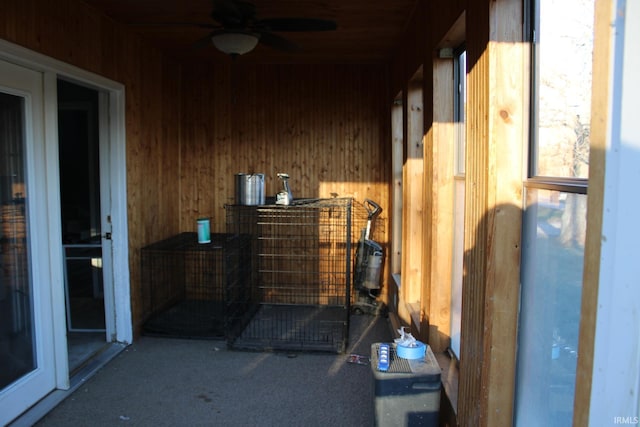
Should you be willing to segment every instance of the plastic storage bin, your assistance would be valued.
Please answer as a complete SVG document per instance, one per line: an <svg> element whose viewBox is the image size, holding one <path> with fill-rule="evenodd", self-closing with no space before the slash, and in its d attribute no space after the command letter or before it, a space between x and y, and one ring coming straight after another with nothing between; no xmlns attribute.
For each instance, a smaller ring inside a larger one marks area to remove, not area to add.
<svg viewBox="0 0 640 427"><path fill-rule="evenodd" d="M416 359L406 359L398 357L395 351L395 344L390 344L390 362L388 370L383 372L378 370L378 351L381 343L374 343L371 347L371 368L373 373L375 393L375 420L377 426L434 426L438 426L441 388L441 370L430 347L427 346L424 358Z"/></svg>

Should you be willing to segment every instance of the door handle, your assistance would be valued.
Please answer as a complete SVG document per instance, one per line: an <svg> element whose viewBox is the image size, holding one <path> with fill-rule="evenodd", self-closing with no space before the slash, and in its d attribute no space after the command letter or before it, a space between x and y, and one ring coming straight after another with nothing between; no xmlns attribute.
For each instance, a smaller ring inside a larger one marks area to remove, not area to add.
<svg viewBox="0 0 640 427"><path fill-rule="evenodd" d="M112 240L112 233L110 232L108 232L103 235L104 240L105 239L108 240Z"/></svg>

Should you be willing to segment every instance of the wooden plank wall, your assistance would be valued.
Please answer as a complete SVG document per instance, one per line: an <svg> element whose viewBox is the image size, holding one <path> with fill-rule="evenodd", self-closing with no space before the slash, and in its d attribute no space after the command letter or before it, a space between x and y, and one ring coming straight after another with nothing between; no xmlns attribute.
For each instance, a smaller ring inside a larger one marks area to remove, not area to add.
<svg viewBox="0 0 640 427"><path fill-rule="evenodd" d="M463 306L461 325L461 356L460 371L459 421L462 426L480 425L486 403L487 394L483 387L482 368L488 355L484 351L485 294L487 261L488 255L484 241L488 243L493 214L489 209L487 195L488 187L486 173L488 152L486 147L489 131L486 117L489 105L489 56L486 50L488 42L488 7L485 3L466 13L474 19L467 22L467 70L474 70L468 73L468 82L467 129L471 131L467 133L465 212L464 268L469 269L463 280L462 296ZM469 40L470 34L482 34L482 36Z"/></svg>
<svg viewBox="0 0 640 427"><path fill-rule="evenodd" d="M421 308L431 328L448 327L446 316L449 304L437 294L451 280L446 264L434 259L446 246L442 240L448 238L450 224L438 223L451 213L446 190L447 159L440 140L450 138L441 132L446 129L446 103L437 102L445 94L440 86L436 89L431 86L432 78L440 78L435 51L440 46L454 47L447 44L459 17L463 16L466 22L461 28L465 35L468 57L467 129L464 268L462 315L462 345L460 359L457 423L467 426L511 424L514 393L516 332L519 285L520 229L522 196L522 151L526 144L524 117L527 87L522 74L526 68L522 44L522 3L514 0L460 1L425 1L424 14L411 22L405 41L406 47L391 66L392 94L411 87L412 71L418 63L425 69L424 102L425 164L426 186L422 195L425 211L424 250ZM434 346L439 350L448 337L433 334ZM426 40L424 51L415 51L415 36ZM413 293L416 289L404 290L404 279L402 292ZM417 31L418 26L425 29L424 34Z"/></svg>
<svg viewBox="0 0 640 427"><path fill-rule="evenodd" d="M469 96L467 132L468 160L465 203L472 204L465 217L465 227L469 227L465 239L465 251L472 260L466 271L479 272L473 275L467 274L463 280L463 298L483 293L484 305L463 308L463 315L482 317L482 323L471 325L463 320L461 342L465 341L464 327L479 339L480 347L473 349L475 355L481 354L481 377L479 384L480 420L467 418L465 424L483 426L508 425L513 421L518 315L520 300L520 269L523 195L524 157L528 144L528 45L523 43L522 26L524 12L522 3L510 0L489 2L488 8L472 8L467 15L482 16L486 9L489 27L487 44L483 46L478 37L469 48L469 87L478 88L477 92ZM466 21L474 34L481 30ZM471 355L462 350L463 357L471 361Z"/></svg>
<svg viewBox="0 0 640 427"><path fill-rule="evenodd" d="M133 34L129 33L82 2L75 0L59 0L52 2L33 0L3 0L0 15L0 37L14 43L121 83L125 85L129 240L133 326L136 331L141 315L139 268L139 247L179 231L179 166L180 66Z"/></svg>
<svg viewBox="0 0 640 427"><path fill-rule="evenodd" d="M225 232L225 204L234 203L234 174L239 173L265 173L265 195L273 197L282 187L277 172L288 173L294 198L354 197L361 204L366 197L378 203L383 207L383 218L388 218L390 130L389 113L391 106L386 104L386 68L381 66L335 65L263 65L243 64L240 59L236 62L226 62L217 66L198 64L185 65L183 73L181 160L181 230L186 231L195 230L197 217L210 216L212 232ZM383 222L381 229L388 229Z"/></svg>
<svg viewBox="0 0 640 427"><path fill-rule="evenodd" d="M266 194L273 197L280 187L276 172L288 172L294 197L315 197L350 196L361 202L368 197L384 208L383 217L388 217L389 148L390 144L386 82L389 76L384 66L334 65L245 65L240 61L217 64L178 64L85 4L75 0L48 2L33 0L4 0L0 17L0 37L52 57L124 84L126 88L126 126L131 285L134 330L138 331L141 318L139 271L139 248L180 231L194 231L197 217L211 216L213 233L225 230L224 204L233 201L235 172L263 172L267 174Z"/></svg>

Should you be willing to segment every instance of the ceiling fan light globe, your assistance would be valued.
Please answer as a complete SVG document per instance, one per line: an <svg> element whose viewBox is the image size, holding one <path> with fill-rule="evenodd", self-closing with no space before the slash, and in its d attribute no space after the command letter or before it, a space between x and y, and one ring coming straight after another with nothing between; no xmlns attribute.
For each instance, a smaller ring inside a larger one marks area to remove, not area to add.
<svg viewBox="0 0 640 427"><path fill-rule="evenodd" d="M243 55L253 50L259 42L259 36L251 33L235 32L226 32L218 34L212 36L212 42L217 49L229 55Z"/></svg>

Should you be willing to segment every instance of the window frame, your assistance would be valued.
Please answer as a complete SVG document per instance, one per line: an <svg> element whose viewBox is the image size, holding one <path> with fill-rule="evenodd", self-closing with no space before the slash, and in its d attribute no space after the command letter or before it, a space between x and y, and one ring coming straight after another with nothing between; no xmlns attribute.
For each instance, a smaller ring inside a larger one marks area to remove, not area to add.
<svg viewBox="0 0 640 427"><path fill-rule="evenodd" d="M466 95L467 90L466 67L466 44L464 42L453 50L454 72L454 123L466 123ZM464 178L465 172L466 128L456 125L455 146L454 176ZM464 54L464 60L461 65L459 58ZM464 100L461 104L461 96ZM464 79L460 78L464 74Z"/></svg>
<svg viewBox="0 0 640 427"><path fill-rule="evenodd" d="M539 136L539 101L540 55L539 50L540 4L540 0L525 0L525 9L524 38L532 45L530 61L531 67L529 116L530 124L529 129L527 175L524 187L587 194L588 184L588 179L563 177L537 174L539 154L538 144Z"/></svg>

